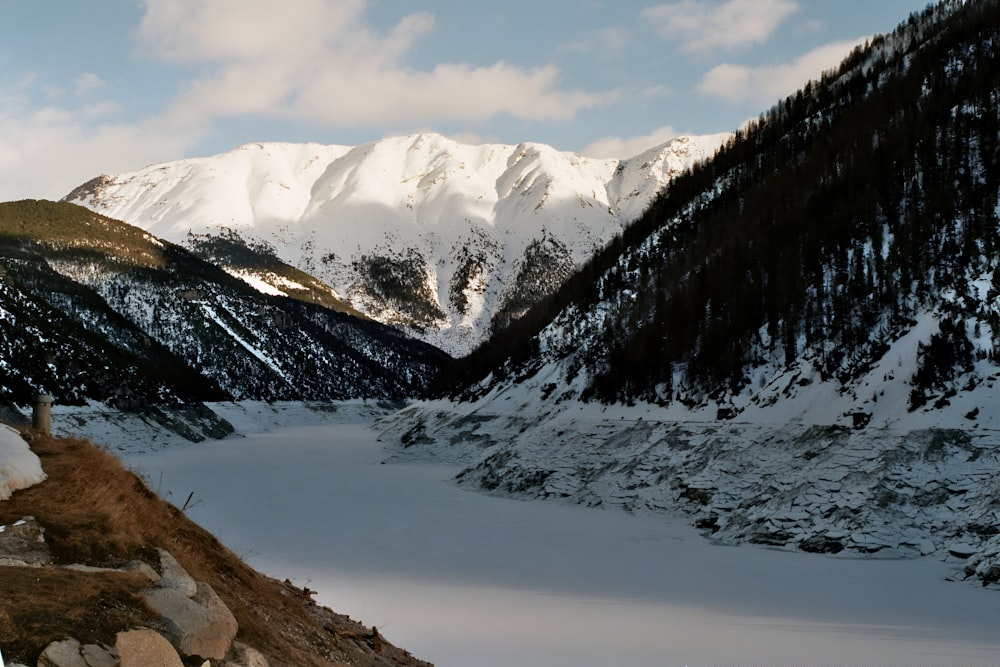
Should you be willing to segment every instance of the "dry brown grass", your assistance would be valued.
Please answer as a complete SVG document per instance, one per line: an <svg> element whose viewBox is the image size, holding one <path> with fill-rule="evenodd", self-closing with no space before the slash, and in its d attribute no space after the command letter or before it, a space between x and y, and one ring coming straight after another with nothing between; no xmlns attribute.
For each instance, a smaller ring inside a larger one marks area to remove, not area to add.
<svg viewBox="0 0 1000 667"><path fill-rule="evenodd" d="M370 629L348 618L317 607L305 591L259 574L250 568L209 533L190 521L181 511L154 495L136 475L125 469L115 457L85 441L35 436L30 443L49 478L43 483L15 493L8 501L0 502L0 524L13 522L24 516L34 516L44 529L55 563L117 566L137 558L156 564L155 548L166 548L196 579L208 582L232 610L240 625L238 639L262 651L275 667L323 667L340 664L369 665L427 665L385 641L372 642ZM66 579L56 579L44 585L36 569L4 567L0 587L0 643L6 656L30 663L48 642L66 637L71 626L80 642L106 641L115 631L136 625L149 613L129 602L144 582L132 576L93 576L62 572ZM18 640L18 649L9 648L7 621L17 623L26 618L36 619ZM121 614L102 614L106 620L92 627L80 620L88 609L119 609ZM71 595L60 595L58 581L80 589ZM6 592L15 588L23 593L11 598ZM29 595L33 585L41 594Z"/></svg>
<svg viewBox="0 0 1000 667"><path fill-rule="evenodd" d="M149 583L143 575L134 572L110 573L87 573L51 568L0 567L0 640L5 657L28 662L39 653L38 641L61 639L69 636L84 637L87 643L99 642L112 647L117 629L139 626L156 627L158 622L143 606L135 596L135 592Z"/></svg>

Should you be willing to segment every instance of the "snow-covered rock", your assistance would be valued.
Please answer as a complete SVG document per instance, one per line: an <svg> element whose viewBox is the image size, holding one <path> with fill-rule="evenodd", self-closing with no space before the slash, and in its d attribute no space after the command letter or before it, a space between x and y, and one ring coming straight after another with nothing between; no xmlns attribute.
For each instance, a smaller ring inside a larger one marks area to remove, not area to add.
<svg viewBox="0 0 1000 667"><path fill-rule="evenodd" d="M455 355L467 352L483 338L497 313L518 315L523 297L536 289L531 263L545 262L547 272L565 272L582 263L642 213L667 183L692 163L709 158L729 136L680 137L626 160L594 159L535 143L466 145L433 133L389 138L356 147L279 143L249 144L220 155L154 165L133 173L99 177L75 190L65 199L140 227L160 237L183 244L191 233L200 235L232 230L249 241L271 244L281 259L323 280L354 307L377 320L411 326L419 336ZM386 276L415 282L404 299L393 293ZM281 291L281 285L268 285L264 291Z"/></svg>
<svg viewBox="0 0 1000 667"><path fill-rule="evenodd" d="M461 485L504 496L551 499L589 506L612 507L632 512L682 515L715 540L731 543L743 541L819 553L850 552L895 557L930 555L966 568L966 575L989 583L1000 580L1000 547L995 528L1000 522L995 481L1000 474L1000 443L993 429L892 426L855 428L820 423L699 419L672 421L658 405L606 406L568 401L531 408L510 392L488 403L460 404L438 401L415 404L380 421L383 439L394 450L394 459L448 461L465 467L456 477Z"/></svg>
<svg viewBox="0 0 1000 667"><path fill-rule="evenodd" d="M26 488L45 480L46 476L41 467L39 459L29 448L18 432L7 426L0 424L0 501L5 500L15 491Z"/></svg>

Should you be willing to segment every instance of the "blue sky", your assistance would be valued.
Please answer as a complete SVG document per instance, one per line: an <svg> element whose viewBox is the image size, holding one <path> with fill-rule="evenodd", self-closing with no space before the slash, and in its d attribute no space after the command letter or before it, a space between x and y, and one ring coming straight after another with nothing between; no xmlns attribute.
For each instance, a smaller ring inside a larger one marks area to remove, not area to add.
<svg viewBox="0 0 1000 667"><path fill-rule="evenodd" d="M839 61L856 42L892 28L928 3L924 0L582 0L576 1L508 0L502 3L473 0L102 0L86 3L67 0L0 0L0 201L30 197L58 198L94 175L133 170L151 163L218 153L251 141L289 141L355 145L390 135L431 130L468 142L541 142L599 157L627 157L679 134L730 131Z"/></svg>

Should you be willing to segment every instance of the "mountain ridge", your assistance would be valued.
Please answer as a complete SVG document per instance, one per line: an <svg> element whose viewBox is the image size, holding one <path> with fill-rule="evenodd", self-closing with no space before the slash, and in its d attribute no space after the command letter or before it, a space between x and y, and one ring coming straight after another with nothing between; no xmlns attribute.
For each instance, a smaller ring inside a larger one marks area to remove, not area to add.
<svg viewBox="0 0 1000 667"><path fill-rule="evenodd" d="M444 353L384 325L330 309L326 304L261 293L241 280L188 251L134 227L73 204L28 200L0 204L0 361L0 402L25 405L35 393L51 393L58 403L79 405L87 401L101 401L125 410L154 411L154 418L165 419L161 407L237 398L268 400L400 399L417 395L444 362ZM216 428L209 425L207 435L219 436Z"/></svg>
<svg viewBox="0 0 1000 667"><path fill-rule="evenodd" d="M189 235L234 233L251 243L267 243L284 262L322 280L352 307L377 320L406 327L413 334L457 356L469 352L495 325L517 317L541 294L545 294L640 215L671 179L694 163L708 158L730 136L680 137L625 160L596 160L535 143L466 145L433 133L389 138L355 147L308 144L249 144L215 156L158 164L133 173L94 178L63 198L185 246ZM551 273L557 278L539 283L539 274Z"/></svg>

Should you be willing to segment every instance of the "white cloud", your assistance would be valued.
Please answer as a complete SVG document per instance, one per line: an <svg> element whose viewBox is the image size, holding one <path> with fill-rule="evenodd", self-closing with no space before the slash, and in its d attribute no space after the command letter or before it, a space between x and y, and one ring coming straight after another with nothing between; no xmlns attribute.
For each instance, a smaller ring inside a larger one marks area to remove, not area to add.
<svg viewBox="0 0 1000 667"><path fill-rule="evenodd" d="M641 14L663 38L679 42L682 51L690 53L702 53L717 49L728 50L766 41L786 18L798 9L798 3L793 0L727 0L721 3L708 3L703 0L682 0L668 4L656 5L643 10Z"/></svg>
<svg viewBox="0 0 1000 667"><path fill-rule="evenodd" d="M105 82L96 74L88 72L80 75L76 78L75 83L76 91L78 95L84 95L102 87Z"/></svg>
<svg viewBox="0 0 1000 667"><path fill-rule="evenodd" d="M502 62L481 66L459 63L441 63L429 70L416 70L404 61L414 43L433 29L434 17L425 13L410 14L382 34L365 23L365 0L332 3L321 0L298 0L293 12L270 0L146 0L147 11L137 31L139 53L170 62L208 67L173 103L168 114L177 119L212 118L247 115L294 119L332 126L362 127L389 124L486 120L502 114L521 119L550 121L571 119L580 109L608 103L609 95L559 88L559 70L552 65L524 69Z"/></svg>
<svg viewBox="0 0 1000 667"><path fill-rule="evenodd" d="M168 127L154 119L128 124L105 122L117 106L107 102L74 110L52 107L15 113L0 110L0 201L28 198L58 199L67 194L71 189L100 174L133 169L146 164L178 157L190 146L197 134L196 128Z"/></svg>
<svg viewBox="0 0 1000 667"><path fill-rule="evenodd" d="M449 121L473 124L504 114L522 120L560 121L570 119L580 110L614 101L617 91L595 94L560 86L560 71L553 66L521 67L503 62L482 65L454 62L418 69L406 62L414 45L434 30L434 16L421 12L410 14L385 31L373 28L365 19L370 0L297 0L291 5L270 0L143 0L144 15L132 34L135 56L167 64L183 77L177 96L141 120L127 117L128 110L106 100L83 107L51 83L30 78L0 93L0 200L25 197L58 198L80 183L101 173L129 171L150 163L181 158L207 137L218 120L253 116L307 122L333 127L398 128L439 125ZM95 73L83 73L73 83L78 96L104 90L104 80Z"/></svg>
<svg viewBox="0 0 1000 667"><path fill-rule="evenodd" d="M663 126L645 135L624 138L611 136L602 138L589 144L579 151L580 154L596 158L612 158L625 159L636 155L655 146L665 143L678 136L677 130L670 126Z"/></svg>
<svg viewBox="0 0 1000 667"><path fill-rule="evenodd" d="M819 78L823 72L839 65L855 46L864 43L864 37L853 41L836 42L819 47L807 53L790 63L753 67L725 63L717 66L704 75L697 87L702 92L735 103L754 103L763 108L772 104L803 87L807 81Z"/></svg>

